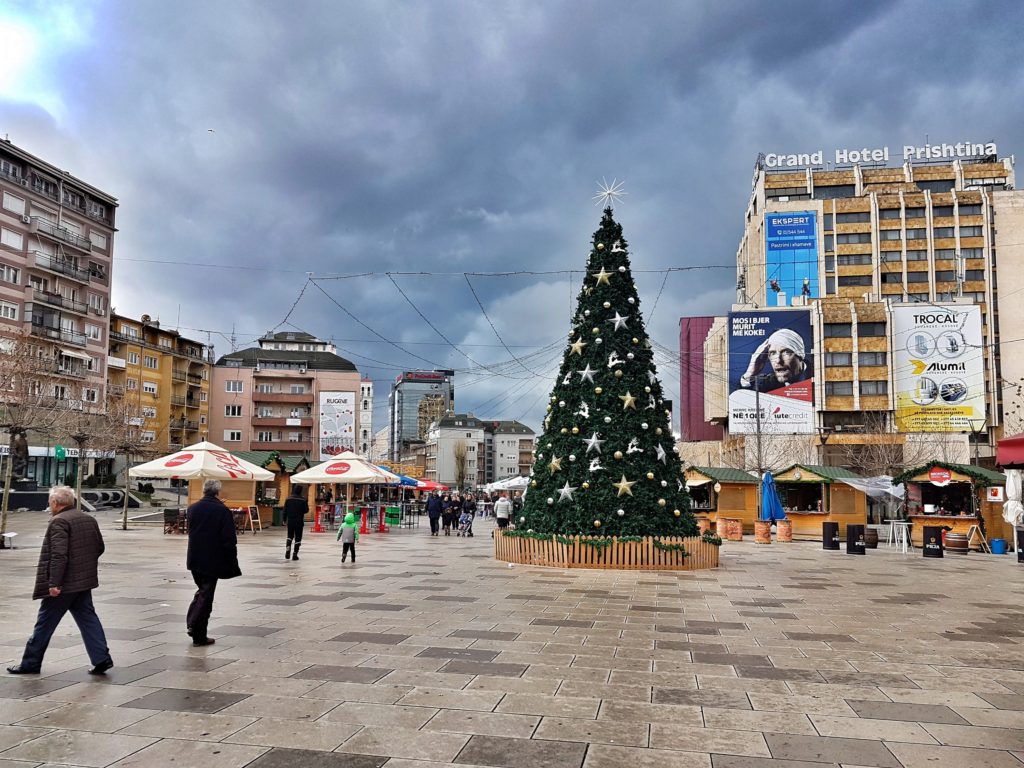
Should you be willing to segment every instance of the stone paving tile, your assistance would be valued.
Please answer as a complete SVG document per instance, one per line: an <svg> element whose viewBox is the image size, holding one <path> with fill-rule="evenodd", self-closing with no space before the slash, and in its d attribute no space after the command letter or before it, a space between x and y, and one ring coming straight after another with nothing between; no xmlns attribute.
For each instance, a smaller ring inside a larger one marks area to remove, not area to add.
<svg viewBox="0 0 1024 768"><path fill-rule="evenodd" d="M264 695L252 695L245 699L229 706L219 712L220 715L248 717L270 717L286 720L315 720L336 707L336 702L319 699Z"/></svg>
<svg viewBox="0 0 1024 768"><path fill-rule="evenodd" d="M374 704L359 702L347 702L339 705L326 714L321 720L327 721L368 726L384 726L415 730L420 728L436 714L438 710L427 706L417 706Z"/></svg>
<svg viewBox="0 0 1024 768"><path fill-rule="evenodd" d="M155 710L131 709L91 704L65 704L58 708L20 721L18 725L34 726L46 728L88 731L103 733L113 733L156 714Z"/></svg>
<svg viewBox="0 0 1024 768"><path fill-rule="evenodd" d="M453 761L470 739L469 735L386 727L365 727L341 745L336 751L352 754L371 755L440 761Z"/></svg>
<svg viewBox="0 0 1024 768"><path fill-rule="evenodd" d="M124 728L118 731L124 734L165 738L175 738L210 741L218 741L255 722L257 718L249 717L233 717L228 715L185 712L162 711L154 714L146 719Z"/></svg>
<svg viewBox="0 0 1024 768"><path fill-rule="evenodd" d="M614 744L625 746L647 747L649 740L649 727L647 723L633 722L608 723L608 721L545 716L531 738L557 741Z"/></svg>
<svg viewBox="0 0 1024 768"><path fill-rule="evenodd" d="M875 768L902 768L900 761L881 743L865 739L840 738L766 733L765 737L773 758L837 763L851 765L869 765Z"/></svg>
<svg viewBox="0 0 1024 768"><path fill-rule="evenodd" d="M68 764L93 768L103 768L154 743L157 739L113 734L58 730L47 733L43 732L38 737L0 753L2 759L21 760L38 763ZM40 732L40 728L31 730Z"/></svg>
<svg viewBox="0 0 1024 768"><path fill-rule="evenodd" d="M456 658L441 667L438 671L443 673L499 676L518 678L523 676L529 667L525 664L518 664L495 662L477 661L466 659Z"/></svg>
<svg viewBox="0 0 1024 768"><path fill-rule="evenodd" d="M424 726L423 730L479 735L499 736L513 738L529 739L541 721L541 716L455 710L445 709L440 711Z"/></svg>
<svg viewBox="0 0 1024 768"><path fill-rule="evenodd" d="M1024 751L1024 731L1019 728L983 727L968 725L955 725L926 723L922 726L941 744L946 746L967 747ZM1018 726L1024 725L1024 716L1021 716Z"/></svg>
<svg viewBox="0 0 1024 768"><path fill-rule="evenodd" d="M171 739L164 739L114 763L110 768L182 768L182 766L202 766L202 768L242 768L249 765L257 758L268 751L265 747L236 745L214 742Z"/></svg>
<svg viewBox="0 0 1024 768"><path fill-rule="evenodd" d="M941 723L959 725L965 725L969 722L945 705L901 703L895 703L876 701L847 700L848 705L856 712L858 717L872 719L929 723Z"/></svg>
<svg viewBox="0 0 1024 768"><path fill-rule="evenodd" d="M931 744L939 743L926 729L917 723L893 720L883 720L867 718L832 717L819 715L814 715L810 718L819 736L880 740L887 742L901 742Z"/></svg>
<svg viewBox="0 0 1024 768"><path fill-rule="evenodd" d="M51 732L48 728L40 727L32 727L28 725L12 726L0 726L0 752L10 749L41 736L45 735Z"/></svg>
<svg viewBox="0 0 1024 768"><path fill-rule="evenodd" d="M345 632L329 639L336 642L343 642L364 643L386 645L396 645L408 639L410 635L365 632Z"/></svg>
<svg viewBox="0 0 1024 768"><path fill-rule="evenodd" d="M676 749L690 752L713 753L767 757L771 756L763 735L759 732L736 730L725 730L708 727L696 727L674 723L651 723L650 746L656 749Z"/></svg>
<svg viewBox="0 0 1024 768"><path fill-rule="evenodd" d="M1002 695L985 693L980 696L993 707L998 709L1009 710L1024 711L1024 695L1012 694Z"/></svg>
<svg viewBox="0 0 1024 768"><path fill-rule="evenodd" d="M254 723L240 730L223 740L228 743L258 746L287 748L297 750L332 751L360 730L363 726L327 721L299 721L264 717Z"/></svg>
<svg viewBox="0 0 1024 768"><path fill-rule="evenodd" d="M127 708L189 712L212 714L244 699L248 695L219 692L179 689L162 689L125 703L119 706Z"/></svg>
<svg viewBox="0 0 1024 768"><path fill-rule="evenodd" d="M324 665L313 665L291 676L296 679L318 680L335 682L374 683L395 670L390 669L369 667L355 667Z"/></svg>
<svg viewBox="0 0 1024 768"><path fill-rule="evenodd" d="M889 749L899 760L904 768L1020 768L1021 762L1008 752L994 750L939 746L917 745L893 743L887 745Z"/></svg>
<svg viewBox="0 0 1024 768"><path fill-rule="evenodd" d="M415 655L421 658L433 658L462 659L480 662L490 662L496 658L500 653L481 649L467 648L427 647Z"/></svg>
<svg viewBox="0 0 1024 768"><path fill-rule="evenodd" d="M319 685L312 689L302 694L302 698L321 699L338 702L345 701L354 701L372 703L395 703L405 695L413 690L413 686L394 685L327 682Z"/></svg>
<svg viewBox="0 0 1024 768"><path fill-rule="evenodd" d="M559 716L582 718L596 718L601 704L601 699L578 698L549 696L536 694L508 694L501 699L494 711L499 712Z"/></svg>
<svg viewBox="0 0 1024 768"><path fill-rule="evenodd" d="M705 727L711 729L722 729L784 733L803 735L818 735L808 716L802 714L713 708L703 707L702 711Z"/></svg>
<svg viewBox="0 0 1024 768"><path fill-rule="evenodd" d="M582 764L587 748L585 743L557 741L515 739L493 736L475 736L471 737L454 762L458 764L469 764L502 768L536 768L540 766L559 766L559 768L579 768Z"/></svg>

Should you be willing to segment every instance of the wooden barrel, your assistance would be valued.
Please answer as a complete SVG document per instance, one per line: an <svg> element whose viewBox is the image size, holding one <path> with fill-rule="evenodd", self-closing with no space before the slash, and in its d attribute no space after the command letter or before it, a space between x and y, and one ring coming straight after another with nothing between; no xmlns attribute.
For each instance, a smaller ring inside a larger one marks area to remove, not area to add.
<svg viewBox="0 0 1024 768"><path fill-rule="evenodd" d="M968 539L966 535L961 533L957 533L947 532L945 539L945 550L952 554L966 555L969 551L968 543Z"/></svg>
<svg viewBox="0 0 1024 768"><path fill-rule="evenodd" d="M879 537L877 529L869 527L865 530L864 539L866 548L877 549Z"/></svg>
<svg viewBox="0 0 1024 768"><path fill-rule="evenodd" d="M771 533L771 521L755 521L754 525L755 543L758 544L772 544Z"/></svg>
<svg viewBox="0 0 1024 768"><path fill-rule="evenodd" d="M777 535L777 541L782 542L787 542L791 543L793 540L792 525L792 521L788 519L776 521Z"/></svg>
<svg viewBox="0 0 1024 768"><path fill-rule="evenodd" d="M705 517L697 517L698 528L701 535L710 530L711 524L709 518Z"/></svg>
<svg viewBox="0 0 1024 768"><path fill-rule="evenodd" d="M725 518L726 532L726 538L731 541L743 541L743 527L742 520L738 518Z"/></svg>

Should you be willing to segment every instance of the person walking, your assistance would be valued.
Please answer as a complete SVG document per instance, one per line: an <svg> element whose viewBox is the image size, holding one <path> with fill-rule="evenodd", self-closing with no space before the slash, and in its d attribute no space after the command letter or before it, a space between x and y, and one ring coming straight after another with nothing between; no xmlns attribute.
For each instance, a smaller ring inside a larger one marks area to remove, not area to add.
<svg viewBox="0 0 1024 768"><path fill-rule="evenodd" d="M471 519L475 517L477 510L477 503L472 493L466 495L462 503L462 511L469 514Z"/></svg>
<svg viewBox="0 0 1024 768"><path fill-rule="evenodd" d="M298 555L302 540L305 518L309 510L308 502L303 496L303 490L302 486L297 485L292 488L292 493L284 503L284 515L286 520L287 530L286 550L285 559L299 560ZM292 548L294 543L294 553Z"/></svg>
<svg viewBox="0 0 1024 768"><path fill-rule="evenodd" d="M426 503L426 509L431 531L431 536L438 536L439 530L439 520L443 512L443 503L441 497L435 492L431 492Z"/></svg>
<svg viewBox="0 0 1024 768"><path fill-rule="evenodd" d="M452 526L455 518L461 508L461 501L458 494L451 496L446 494L443 498L442 527L445 536L450 536Z"/></svg>
<svg viewBox="0 0 1024 768"><path fill-rule="evenodd" d="M512 503L508 498L506 493L502 492L500 496L495 503L494 507L496 522L499 529L504 529L508 527L510 516L512 512Z"/></svg>
<svg viewBox="0 0 1024 768"><path fill-rule="evenodd" d="M208 636L208 624L212 609L218 580L234 578L241 575L237 554L237 537L232 513L218 496L222 487L221 481L209 478L203 485L204 497L188 508L188 540L187 566L198 589L186 615L187 632L193 639L193 646L203 646L212 644L216 641Z"/></svg>
<svg viewBox="0 0 1024 768"><path fill-rule="evenodd" d="M95 611L92 599L92 590L98 588L98 560L106 549L97 521L77 508L74 491L69 486L55 486L49 491L48 504L51 517L45 533L36 572L33 599L41 599L36 623L19 665L6 668L10 674L38 674L49 642L66 612L70 612L80 630L91 664L90 674L101 675L114 666L101 623Z"/></svg>
<svg viewBox="0 0 1024 768"><path fill-rule="evenodd" d="M355 563L356 557L355 544L359 538L359 533L356 526L355 515L351 512L346 514L343 524L339 528L336 540L341 540L343 547L341 563L345 563L347 554L351 553L353 565Z"/></svg>

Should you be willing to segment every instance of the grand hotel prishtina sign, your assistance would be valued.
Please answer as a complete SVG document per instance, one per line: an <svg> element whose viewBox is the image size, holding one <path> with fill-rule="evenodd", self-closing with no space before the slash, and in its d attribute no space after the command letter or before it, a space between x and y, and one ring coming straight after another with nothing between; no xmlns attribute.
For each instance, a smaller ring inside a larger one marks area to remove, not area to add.
<svg viewBox="0 0 1024 768"><path fill-rule="evenodd" d="M898 158L901 162L931 160L948 160L980 157L997 154L997 145L992 142L961 142L954 144L925 144L921 146L903 145L898 152L892 152L888 146L881 147L845 148L835 149L830 161L837 165L847 165L863 163L888 163ZM772 152L763 155L764 166L770 169L824 166L827 158L823 149L810 152L789 154Z"/></svg>
<svg viewBox="0 0 1024 768"><path fill-rule="evenodd" d="M893 375L895 388L897 429L907 432L963 432L971 429L971 420L986 420L985 384L981 315L980 306L954 306L914 305L893 307Z"/></svg>

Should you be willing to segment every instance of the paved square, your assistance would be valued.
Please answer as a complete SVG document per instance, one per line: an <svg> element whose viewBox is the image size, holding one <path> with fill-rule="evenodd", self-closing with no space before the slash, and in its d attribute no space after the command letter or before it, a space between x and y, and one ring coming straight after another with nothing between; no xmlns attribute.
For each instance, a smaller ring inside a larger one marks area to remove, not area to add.
<svg viewBox="0 0 1024 768"><path fill-rule="evenodd" d="M1024 570L1011 555L927 560L881 547L860 558L806 544L725 543L720 570L694 573L558 571L499 563L491 559L490 521L476 523L476 538L429 537L426 526L361 537L358 564L342 564L333 534L306 534L300 562L284 561L281 528L239 538L243 576L219 586L210 631L217 644L194 649L184 631L184 614L194 588L183 566L186 541L151 527L122 532L101 516L107 546L95 599L117 665L104 679L93 678L74 622L66 618L36 679L0 675L0 767L49 765L158 767L163 765L436 768L443 766L769 768L848 766L906 768L1024 767ZM20 548L0 553L0 661L17 664L38 605L29 599L45 517L37 513L12 517Z"/></svg>

